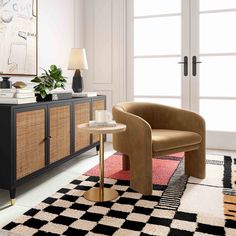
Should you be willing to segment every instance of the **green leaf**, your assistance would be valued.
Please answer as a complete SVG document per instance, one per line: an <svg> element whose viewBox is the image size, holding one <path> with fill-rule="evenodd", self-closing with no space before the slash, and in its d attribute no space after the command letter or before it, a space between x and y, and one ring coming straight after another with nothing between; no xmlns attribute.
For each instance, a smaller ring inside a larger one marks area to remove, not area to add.
<svg viewBox="0 0 236 236"><path fill-rule="evenodd" d="M36 91L40 91L41 89L37 86L35 86L34 89Z"/></svg>
<svg viewBox="0 0 236 236"><path fill-rule="evenodd" d="M40 91L40 94L43 99L47 96L47 93L44 91Z"/></svg>
<svg viewBox="0 0 236 236"><path fill-rule="evenodd" d="M57 82L56 84L56 88L57 86L58 88L62 86L62 83L61 82Z"/></svg>
<svg viewBox="0 0 236 236"><path fill-rule="evenodd" d="M38 77L35 77L35 78L31 80L31 82L40 83L41 81L42 80Z"/></svg>
<svg viewBox="0 0 236 236"><path fill-rule="evenodd" d="M50 67L51 71L56 70L57 70L57 69L56 65L51 65Z"/></svg>
<svg viewBox="0 0 236 236"><path fill-rule="evenodd" d="M32 81L37 83L39 84L34 87L35 91L39 92L42 98L44 98L49 94L51 90L58 88L62 88L65 89L65 83L67 82L65 78L67 78L62 75L62 69L58 67L55 65L51 65L48 71L42 68L43 72L40 76L35 77Z"/></svg>
<svg viewBox="0 0 236 236"><path fill-rule="evenodd" d="M50 91L49 88L45 87L44 91L45 91L46 94L49 94Z"/></svg>

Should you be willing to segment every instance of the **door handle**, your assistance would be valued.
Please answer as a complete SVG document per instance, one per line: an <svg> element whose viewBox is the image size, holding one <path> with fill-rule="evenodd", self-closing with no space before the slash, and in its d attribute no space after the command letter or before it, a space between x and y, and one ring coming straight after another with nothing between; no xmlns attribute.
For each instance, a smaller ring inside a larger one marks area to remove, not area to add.
<svg viewBox="0 0 236 236"><path fill-rule="evenodd" d="M188 57L186 56L184 56L184 61L182 62L178 62L178 64L184 64L184 76L188 76Z"/></svg>
<svg viewBox="0 0 236 236"><path fill-rule="evenodd" d="M195 56L193 56L192 59L192 75L195 76L197 75L197 64L202 63L201 61L197 61L197 57Z"/></svg>

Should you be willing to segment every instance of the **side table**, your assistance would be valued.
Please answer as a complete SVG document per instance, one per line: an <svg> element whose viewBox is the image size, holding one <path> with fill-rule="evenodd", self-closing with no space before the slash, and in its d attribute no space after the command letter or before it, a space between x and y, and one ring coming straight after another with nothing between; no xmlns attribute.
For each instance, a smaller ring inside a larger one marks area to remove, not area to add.
<svg viewBox="0 0 236 236"><path fill-rule="evenodd" d="M95 187L85 192L84 197L88 200L97 202L101 202L110 201L118 197L118 193L116 190L108 188L104 188L104 135L110 133L117 133L122 132L126 130L126 125L118 123L113 127L104 126L98 127L90 127L88 123L84 123L77 126L80 130L82 132L87 132L97 134L99 134L100 147L99 154L99 171L100 183L99 187Z"/></svg>

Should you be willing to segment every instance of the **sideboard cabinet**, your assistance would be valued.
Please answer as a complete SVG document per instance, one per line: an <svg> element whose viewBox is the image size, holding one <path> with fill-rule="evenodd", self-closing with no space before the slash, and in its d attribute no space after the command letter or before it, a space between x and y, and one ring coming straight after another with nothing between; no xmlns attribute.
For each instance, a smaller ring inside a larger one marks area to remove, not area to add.
<svg viewBox="0 0 236 236"><path fill-rule="evenodd" d="M0 104L0 187L9 191L12 204L14 203L15 195L17 186L24 183L56 166L60 165L66 161L79 156L82 153L92 148L99 149L99 143L97 137L89 134L80 133L76 126L94 119L95 110L102 110L106 108L106 100L105 96L97 96L90 98L76 98L58 101L31 103L32 104L12 105Z"/></svg>

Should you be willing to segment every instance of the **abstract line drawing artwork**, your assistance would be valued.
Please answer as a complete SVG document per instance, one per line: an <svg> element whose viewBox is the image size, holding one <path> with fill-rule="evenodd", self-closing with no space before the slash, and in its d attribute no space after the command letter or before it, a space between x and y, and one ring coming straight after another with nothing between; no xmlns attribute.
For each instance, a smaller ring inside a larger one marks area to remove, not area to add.
<svg viewBox="0 0 236 236"><path fill-rule="evenodd" d="M0 0L0 75L27 75L31 76L37 74L37 0Z"/></svg>

